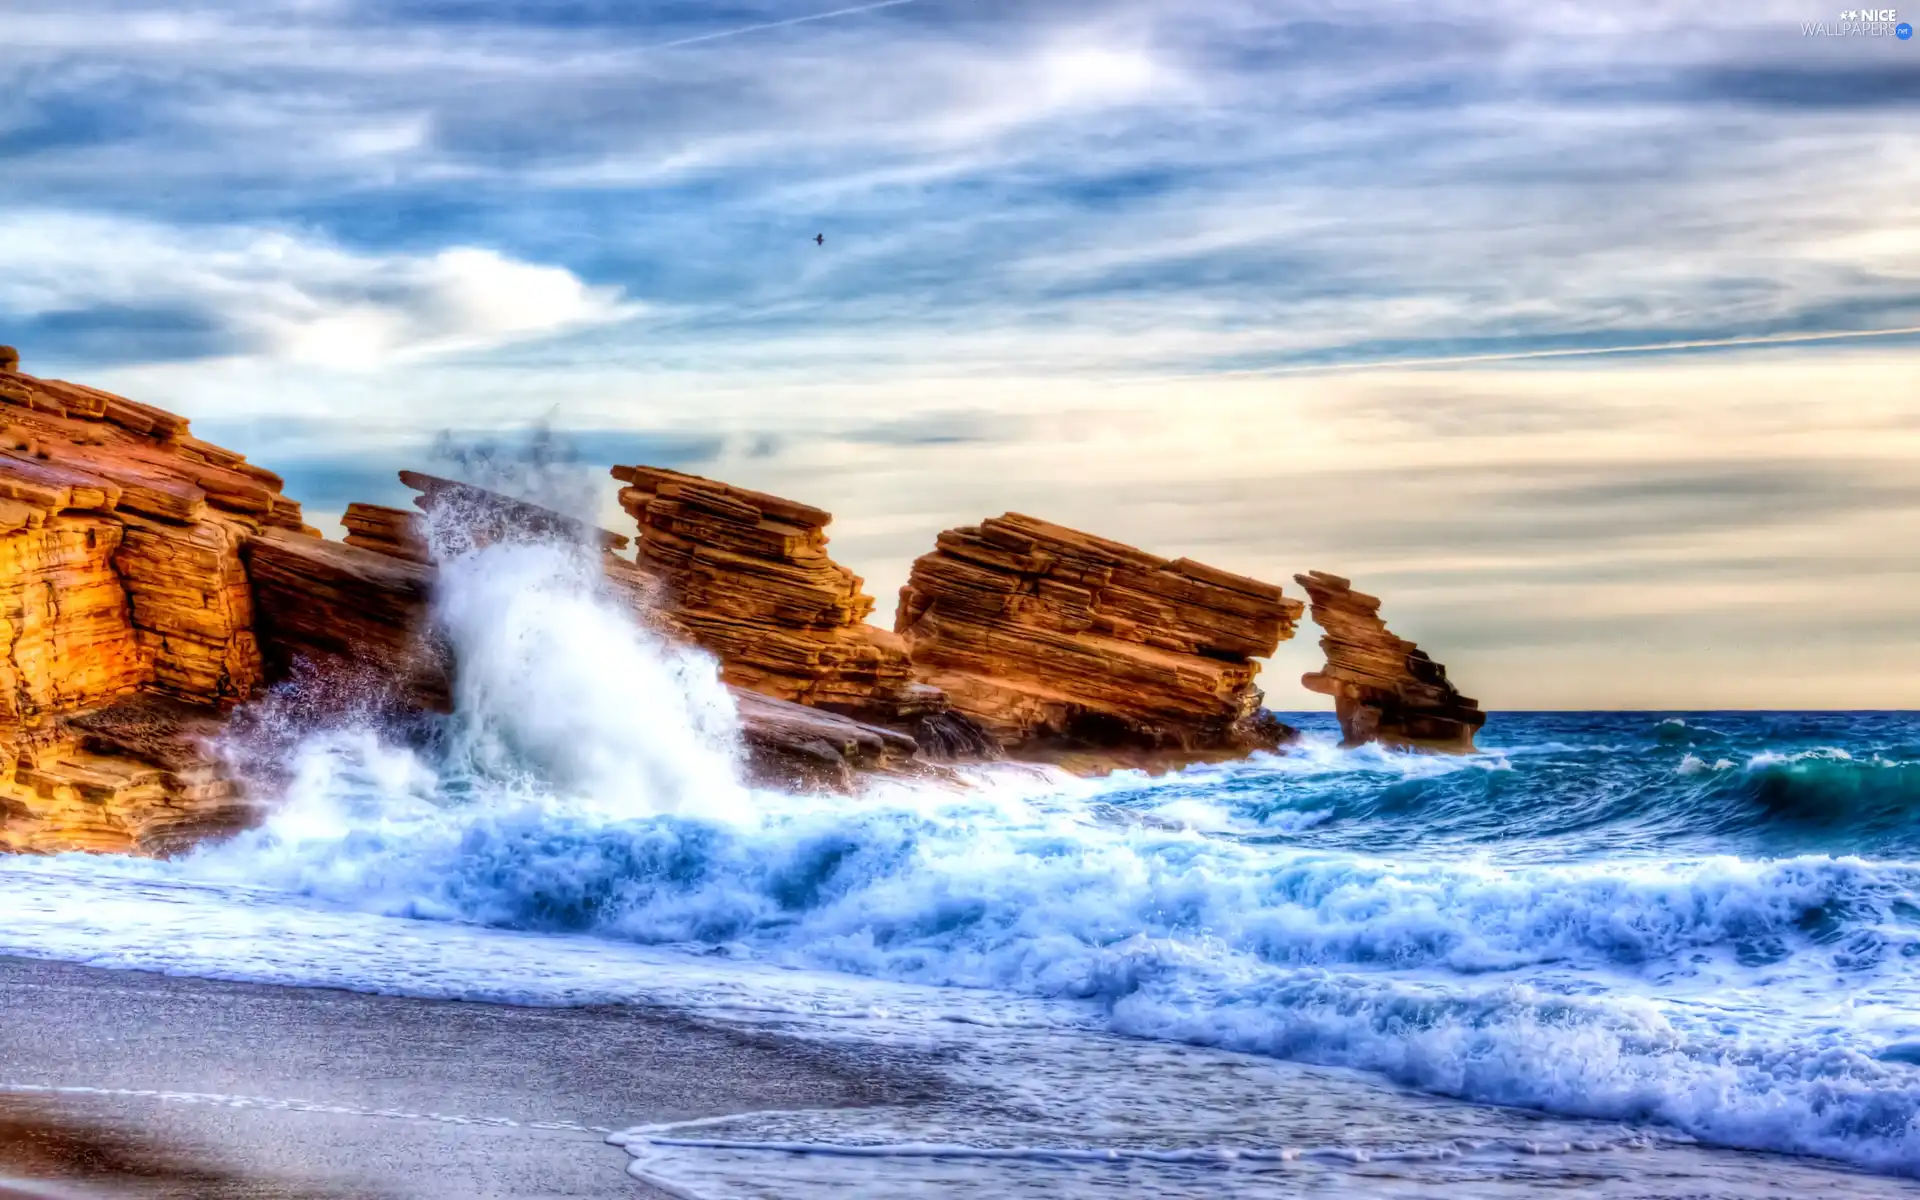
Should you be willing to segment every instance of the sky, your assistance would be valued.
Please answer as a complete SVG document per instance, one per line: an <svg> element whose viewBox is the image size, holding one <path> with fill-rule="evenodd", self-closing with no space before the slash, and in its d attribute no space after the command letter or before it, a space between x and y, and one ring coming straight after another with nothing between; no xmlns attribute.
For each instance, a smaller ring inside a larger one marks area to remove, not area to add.
<svg viewBox="0 0 1920 1200"><path fill-rule="evenodd" d="M1920 40L1805 32L1840 19L1828 0L1725 3L904 0L883 4L619 0L8 0L0 11L0 328L30 372L85 381L190 415L198 432L277 470L322 525L352 501L406 503L394 470L446 463L446 446L516 446L540 430L596 482L613 461L673 466L830 508L834 555L864 575L888 624L898 586L939 530L1016 510L1285 584L1308 568L1349 575L1488 708L1920 707ZM1320 657L1308 626L1262 675L1273 708L1319 707L1294 681ZM626 529L607 479L596 483L604 523Z"/></svg>

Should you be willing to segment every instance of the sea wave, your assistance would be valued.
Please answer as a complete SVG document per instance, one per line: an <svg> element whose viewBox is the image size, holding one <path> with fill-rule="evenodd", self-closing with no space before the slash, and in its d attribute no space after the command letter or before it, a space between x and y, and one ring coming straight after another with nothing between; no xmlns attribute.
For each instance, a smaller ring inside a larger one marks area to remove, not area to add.
<svg viewBox="0 0 1920 1200"><path fill-rule="evenodd" d="M1340 749L1312 738L1293 753L1171 776L1064 785L988 774L970 788L878 788L856 798L758 793L737 782L735 729L709 662L651 639L595 588L591 563L560 547L498 545L444 567L440 616L459 660L455 713L430 738L397 740L374 722L306 733L286 743L282 799L266 827L178 862L111 869L264 890L359 912L712 951L737 960L1090 1004L1116 1032L1371 1070L1433 1092L1578 1116L1658 1122L1721 1144L1830 1155L1887 1170L1920 1173L1920 1070L1886 1048L1914 1040L1920 999L1920 861L1830 852L1849 841L1903 847L1920 765L1883 748L1824 755L1816 744L1751 748L1735 723L1654 725L1623 740L1617 727L1550 722L1496 753L1459 759ZM1728 769L1687 770L1705 744Z"/></svg>
<svg viewBox="0 0 1920 1200"><path fill-rule="evenodd" d="M1117 983L1064 983L1070 974L1102 979L1111 947L1163 943L1194 953L1239 955L1266 965L1432 968L1473 975L1548 964L1619 971L1696 971L1707 952L1749 967L1797 958L1839 972L1864 970L1892 956L1920 954L1920 865L1811 855L1763 863L1722 856L1693 862L1571 864L1514 868L1472 863L1399 861L1315 849L1253 845L1188 828L1103 821L1091 806L1065 798L908 793L861 802L764 795L751 819L721 820L666 814L622 819L525 796L415 808L391 797L315 837L311 817L199 856L195 871L392 914L458 919L522 929L601 933L653 943L743 943L830 967L931 982L1094 994ZM362 739L335 748L348 753L378 745ZM345 774L365 782L374 769Z"/></svg>

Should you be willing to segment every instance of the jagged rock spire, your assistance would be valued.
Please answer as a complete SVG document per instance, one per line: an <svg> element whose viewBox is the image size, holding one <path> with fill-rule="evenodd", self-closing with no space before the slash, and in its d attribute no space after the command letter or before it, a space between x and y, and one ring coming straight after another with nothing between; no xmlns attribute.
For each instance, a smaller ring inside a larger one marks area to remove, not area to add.
<svg viewBox="0 0 1920 1200"><path fill-rule="evenodd" d="M1354 590L1347 578L1317 571L1294 576L1309 595L1313 619L1325 632L1320 644L1328 659L1324 670L1304 675L1302 682L1308 690L1333 697L1347 746L1375 741L1412 748L1459 752L1474 751L1474 734L1486 722L1476 700L1462 696L1448 680L1445 668L1412 643L1391 633L1379 615L1380 599Z"/></svg>

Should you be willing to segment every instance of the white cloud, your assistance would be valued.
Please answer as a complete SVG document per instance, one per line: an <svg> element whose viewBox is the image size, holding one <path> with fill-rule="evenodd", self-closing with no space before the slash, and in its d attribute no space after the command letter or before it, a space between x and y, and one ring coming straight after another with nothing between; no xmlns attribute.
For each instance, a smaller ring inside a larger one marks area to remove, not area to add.
<svg viewBox="0 0 1920 1200"><path fill-rule="evenodd" d="M112 308L166 314L209 326L238 353L345 369L370 369L398 361L458 351L481 350L627 319L641 311L616 288L590 286L566 269L516 260L485 248L455 247L424 255L356 253L311 236L254 228L175 228L148 222L72 213L43 212L0 215L0 243L8 247L7 270L0 274L0 309L25 318Z"/></svg>

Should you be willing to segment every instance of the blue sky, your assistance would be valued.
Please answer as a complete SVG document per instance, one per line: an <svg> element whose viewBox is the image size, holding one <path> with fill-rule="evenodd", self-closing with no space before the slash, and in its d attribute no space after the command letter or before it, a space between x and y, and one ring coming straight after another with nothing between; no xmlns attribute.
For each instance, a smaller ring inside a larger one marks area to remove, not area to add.
<svg viewBox="0 0 1920 1200"><path fill-rule="evenodd" d="M265 0L176 4L11 0L1 14L0 339L21 347L29 370L81 379L188 412L201 430L282 471L315 512L400 497L391 470L429 457L438 438L481 442L542 421L574 444L583 463L662 461L831 507L837 554L868 576L885 612L910 560L943 528L1014 507L1275 579L1312 567L1352 574L1490 706L1919 704L1920 337L1793 338L1920 327L1920 46L1887 38L1805 38L1801 24L1838 16L1815 2L1728 5L916 0L888 5ZM1278 706L1310 703L1291 678L1313 663L1311 636L1287 648L1268 680ZM1535 359L1533 353L1728 340L1754 345Z"/></svg>

